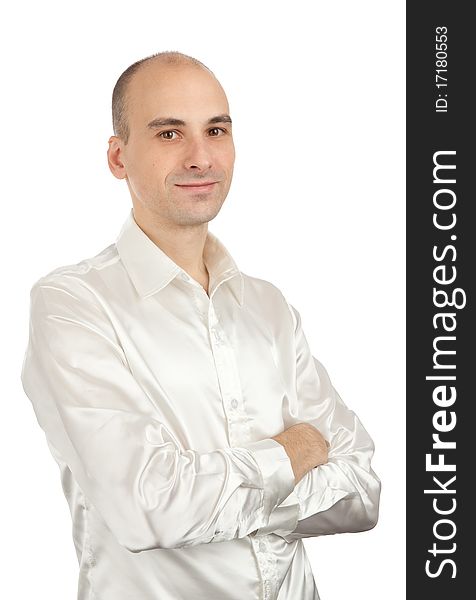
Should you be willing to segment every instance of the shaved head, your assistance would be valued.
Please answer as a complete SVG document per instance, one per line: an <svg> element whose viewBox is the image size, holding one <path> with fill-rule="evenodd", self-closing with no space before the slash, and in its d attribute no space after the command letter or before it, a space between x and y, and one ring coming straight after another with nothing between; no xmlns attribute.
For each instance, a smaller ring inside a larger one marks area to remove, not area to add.
<svg viewBox="0 0 476 600"><path fill-rule="evenodd" d="M137 72L152 64L168 67L190 66L204 69L214 76L213 72L205 65L200 61L190 56L177 51L164 51L149 56L137 61L131 65L121 74L116 83L113 91L112 100L112 118L114 135L122 139L126 145L130 135L130 125L128 116L130 111L130 104L131 100L128 93L132 79Z"/></svg>

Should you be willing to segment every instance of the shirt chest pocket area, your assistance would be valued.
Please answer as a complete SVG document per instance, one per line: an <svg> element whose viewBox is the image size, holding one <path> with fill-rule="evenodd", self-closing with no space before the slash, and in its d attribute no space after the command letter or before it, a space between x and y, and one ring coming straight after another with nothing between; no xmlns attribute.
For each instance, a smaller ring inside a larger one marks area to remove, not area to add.
<svg viewBox="0 0 476 600"><path fill-rule="evenodd" d="M251 420L253 430L258 434L257 439L276 434L283 430L283 406L287 399L289 391L284 380L284 373L281 372L279 358L273 345L265 339L249 339L248 343L240 344L240 350L235 353L243 400L244 409Z"/></svg>

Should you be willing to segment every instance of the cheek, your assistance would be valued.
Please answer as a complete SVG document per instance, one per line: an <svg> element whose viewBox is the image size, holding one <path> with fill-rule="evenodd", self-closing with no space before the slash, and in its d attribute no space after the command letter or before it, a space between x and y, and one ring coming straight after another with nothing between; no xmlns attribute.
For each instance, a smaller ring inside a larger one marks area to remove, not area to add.
<svg viewBox="0 0 476 600"><path fill-rule="evenodd" d="M146 180L150 177L150 173L153 172L156 167L155 163L157 162L152 152L142 147L140 148L136 148L130 165L131 176L137 180L137 183Z"/></svg>
<svg viewBox="0 0 476 600"><path fill-rule="evenodd" d="M176 165L170 153L155 153L150 158L147 164L148 178L155 181L160 185L166 185L166 179L173 170Z"/></svg>
<svg viewBox="0 0 476 600"><path fill-rule="evenodd" d="M235 158L235 154L234 147L231 143L231 145L225 149L224 149L219 153L217 158L220 165L226 170L231 172L233 169Z"/></svg>

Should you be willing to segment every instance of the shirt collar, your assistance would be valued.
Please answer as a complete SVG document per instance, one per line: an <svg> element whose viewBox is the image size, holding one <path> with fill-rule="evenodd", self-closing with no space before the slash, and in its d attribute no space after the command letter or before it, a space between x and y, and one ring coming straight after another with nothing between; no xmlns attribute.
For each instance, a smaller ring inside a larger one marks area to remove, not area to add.
<svg viewBox="0 0 476 600"><path fill-rule="evenodd" d="M156 244L149 238L136 222L132 207L128 216L121 229L116 241L116 246L120 257L140 297L146 297L160 291L176 277L186 272L178 265ZM219 285L227 281L241 307L243 305L244 285L243 276L230 254L220 240L208 230L204 247L203 258L209 274L209 296L211 297Z"/></svg>

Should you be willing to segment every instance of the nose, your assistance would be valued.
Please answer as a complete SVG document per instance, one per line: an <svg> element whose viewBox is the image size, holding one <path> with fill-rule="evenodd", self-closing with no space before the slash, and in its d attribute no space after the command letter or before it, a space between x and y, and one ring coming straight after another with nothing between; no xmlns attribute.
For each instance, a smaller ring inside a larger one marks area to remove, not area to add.
<svg viewBox="0 0 476 600"><path fill-rule="evenodd" d="M212 164L211 155L206 140L200 139L193 139L188 143L184 161L184 165L186 169L205 171L211 168Z"/></svg>

